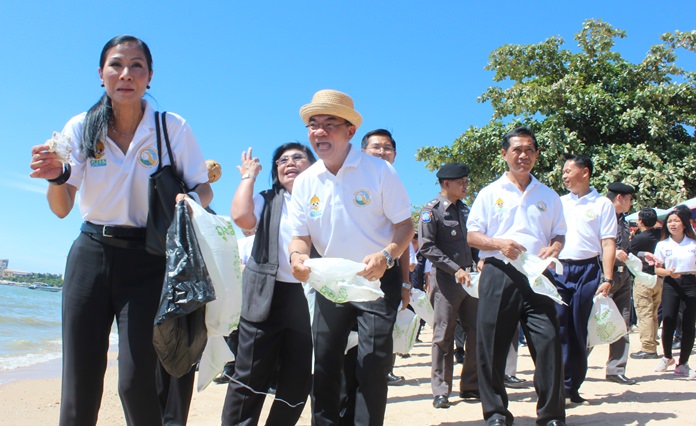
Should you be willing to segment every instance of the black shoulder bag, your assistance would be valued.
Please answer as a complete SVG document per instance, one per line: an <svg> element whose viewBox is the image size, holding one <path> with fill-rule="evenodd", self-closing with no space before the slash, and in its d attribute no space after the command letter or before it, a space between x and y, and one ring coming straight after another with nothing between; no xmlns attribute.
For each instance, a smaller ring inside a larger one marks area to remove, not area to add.
<svg viewBox="0 0 696 426"><path fill-rule="evenodd" d="M147 226L146 237L146 249L149 253L161 256L166 256L166 237L167 231L174 217L176 195L180 193L187 193L188 191L185 183L177 172L169 140L166 123L166 112L162 112L161 119L162 123L161 127L170 161L170 165L162 166L163 160L161 145L160 122L160 112L155 112L157 143L158 166L156 171L150 175L149 181Z"/></svg>

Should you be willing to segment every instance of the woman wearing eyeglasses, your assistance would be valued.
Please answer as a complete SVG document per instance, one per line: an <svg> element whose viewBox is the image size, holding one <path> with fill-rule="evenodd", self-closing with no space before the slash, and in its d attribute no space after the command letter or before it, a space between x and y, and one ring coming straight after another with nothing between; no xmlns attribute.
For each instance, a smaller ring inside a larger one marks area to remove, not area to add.
<svg viewBox="0 0 696 426"><path fill-rule="evenodd" d="M242 178L232 201L231 216L241 229L257 229L252 253L243 272L243 301L235 369L229 384L222 415L222 425L256 425L266 396L256 392L267 392L272 379L277 378L276 396L266 421L266 425L293 425L298 421L309 393L311 384L312 342L309 312L302 286L292 275L289 259L288 247L291 239L290 228L287 224L289 203L295 178L317 160L309 149L301 143L285 143L274 151L271 171L272 188L254 195L254 183L262 167L257 158L253 157L251 148L242 153L242 163L238 168Z"/></svg>

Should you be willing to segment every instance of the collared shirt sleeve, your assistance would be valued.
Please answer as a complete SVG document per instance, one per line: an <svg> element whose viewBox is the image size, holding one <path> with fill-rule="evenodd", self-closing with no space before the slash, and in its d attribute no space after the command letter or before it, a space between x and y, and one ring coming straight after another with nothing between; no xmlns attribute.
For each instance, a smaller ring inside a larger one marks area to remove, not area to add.
<svg viewBox="0 0 696 426"><path fill-rule="evenodd" d="M601 213L602 221L600 233L600 239L615 239L617 234L617 223L615 210L611 201L605 198L604 200L606 201L603 205Z"/></svg>
<svg viewBox="0 0 696 426"><path fill-rule="evenodd" d="M390 163L384 162L387 166L382 185L383 209L385 215L392 223L397 224L411 217L411 207L407 192L396 171Z"/></svg>
<svg viewBox="0 0 696 426"><path fill-rule="evenodd" d="M307 185L303 183L306 181L305 176L301 175L297 176L293 184L293 195L289 204L288 205L288 216L291 229L291 233L292 237L299 236L304 237L310 235L307 219Z"/></svg>

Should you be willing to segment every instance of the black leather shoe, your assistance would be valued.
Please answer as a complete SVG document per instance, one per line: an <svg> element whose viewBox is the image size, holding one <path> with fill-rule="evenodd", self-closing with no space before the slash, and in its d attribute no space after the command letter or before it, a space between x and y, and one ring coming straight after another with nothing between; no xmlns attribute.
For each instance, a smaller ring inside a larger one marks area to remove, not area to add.
<svg viewBox="0 0 696 426"><path fill-rule="evenodd" d="M405 381L405 378L402 376L397 376L392 373L394 372L391 372L387 373L387 384L390 385L394 385L399 384Z"/></svg>
<svg viewBox="0 0 696 426"><path fill-rule="evenodd" d="M566 400L573 404L585 405L589 405L589 401L580 396L579 393L573 393L566 397Z"/></svg>
<svg viewBox="0 0 696 426"><path fill-rule="evenodd" d="M489 426L506 426L507 424L505 420L499 418L495 418L488 421L487 421L486 425Z"/></svg>
<svg viewBox="0 0 696 426"><path fill-rule="evenodd" d="M566 426L566 424L564 421L560 420L552 420L548 422L546 426Z"/></svg>
<svg viewBox="0 0 696 426"><path fill-rule="evenodd" d="M626 376L622 374L617 374L619 375L606 375L606 380L620 384L625 385L633 385L637 383L638 382L634 379L630 379L626 377Z"/></svg>
<svg viewBox="0 0 696 426"><path fill-rule="evenodd" d="M439 395L434 397L433 403L433 407L436 408L449 408L450 405L447 397L443 395Z"/></svg>
<svg viewBox="0 0 696 426"><path fill-rule="evenodd" d="M464 349L462 348L457 348L454 353L455 362L458 363L462 364L464 363L465 353Z"/></svg>
<svg viewBox="0 0 696 426"><path fill-rule="evenodd" d="M505 387L518 389L525 388L529 387L529 382L528 384L527 380L520 379L515 376L507 375L505 375L504 380Z"/></svg>
<svg viewBox="0 0 696 426"><path fill-rule="evenodd" d="M480 400L480 393L476 390L470 390L468 391L462 391L459 393L459 397L463 399L470 400Z"/></svg>
<svg viewBox="0 0 696 426"><path fill-rule="evenodd" d="M640 351L635 353L631 353L630 356L633 359L659 359L659 357L657 353L653 352L650 352Z"/></svg>

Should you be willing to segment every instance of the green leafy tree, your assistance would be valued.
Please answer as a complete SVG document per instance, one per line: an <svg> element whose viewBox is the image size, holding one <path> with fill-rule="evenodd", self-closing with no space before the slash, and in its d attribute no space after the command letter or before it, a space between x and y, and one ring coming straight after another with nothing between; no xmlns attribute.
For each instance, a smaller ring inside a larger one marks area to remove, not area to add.
<svg viewBox="0 0 696 426"><path fill-rule="evenodd" d="M505 45L493 51L486 69L495 72L494 81L503 85L488 88L477 101L490 103L494 111L490 122L482 127L470 127L449 147L424 147L418 150L417 158L431 171L450 161L466 161L471 168L469 193L473 195L507 169L500 155L502 136L514 127L524 125L535 131L542 150L533 173L538 178L562 194L566 192L560 177L564 152L590 155L595 165L592 185L603 193L608 183L618 180L635 186L639 192L636 207L647 206L666 207L696 195L696 156L694 151L696 116L696 73L676 66L678 48L696 54L696 31L666 33L661 36L662 43L652 46L641 63L631 63L613 50L616 39L626 38L626 33L600 20L587 20L575 38L579 49L575 52L563 48L564 40L556 35L536 45Z"/></svg>

